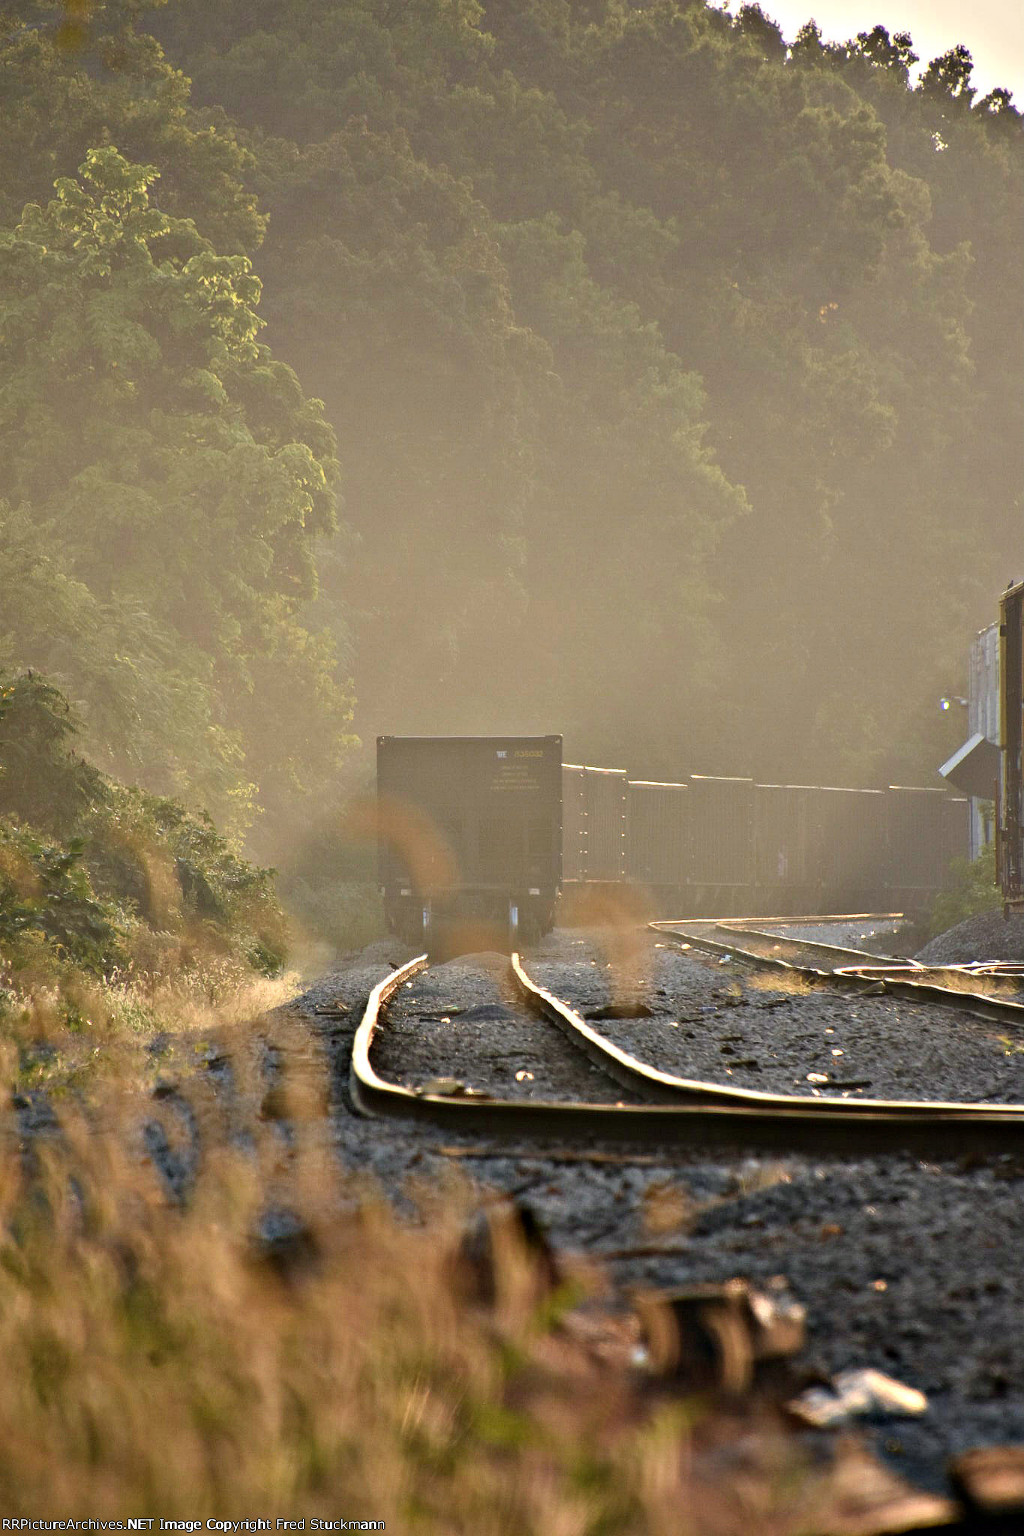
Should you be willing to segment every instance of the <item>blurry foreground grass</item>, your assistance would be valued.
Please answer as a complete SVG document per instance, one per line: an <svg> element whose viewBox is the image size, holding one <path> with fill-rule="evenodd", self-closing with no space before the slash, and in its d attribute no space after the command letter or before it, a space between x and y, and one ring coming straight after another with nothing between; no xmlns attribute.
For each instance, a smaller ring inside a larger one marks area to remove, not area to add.
<svg viewBox="0 0 1024 1536"><path fill-rule="evenodd" d="M629 1346L597 1347L583 1279L552 1293L511 1230L493 1223L494 1291L482 1302L458 1256L472 1197L465 1184L407 1190L419 1217L400 1224L384 1201L339 1169L329 1131L325 1064L306 1026L279 1014L271 1024L285 1064L284 1086L271 1111L250 1052L253 1026L222 1026L215 1044L232 1062L233 1090L225 1097L202 1069L178 1077L174 1094L188 1099L200 1158L185 1200L175 1197L144 1150L143 1123L161 1117L173 1137L174 1098L141 1096L131 1057L109 1052L85 1102L72 1092L57 1104L58 1127L20 1144L7 1111L0 1141L0 1501L6 1516L312 1517L385 1521L388 1531L536 1536L712 1536L754 1527L762 1536L826 1528L824 1480L749 1408L728 1413L642 1387L628 1367Z"/></svg>

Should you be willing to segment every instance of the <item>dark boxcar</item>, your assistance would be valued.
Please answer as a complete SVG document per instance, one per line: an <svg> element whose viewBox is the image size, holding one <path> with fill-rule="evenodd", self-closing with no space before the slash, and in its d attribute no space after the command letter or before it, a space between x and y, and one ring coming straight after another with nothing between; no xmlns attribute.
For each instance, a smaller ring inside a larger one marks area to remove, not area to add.
<svg viewBox="0 0 1024 1536"><path fill-rule="evenodd" d="M536 737L380 737L377 744L377 766L380 878L388 926L414 943L443 921L480 921L510 935L536 935L550 928L561 878L561 736Z"/></svg>
<svg viewBox="0 0 1024 1536"><path fill-rule="evenodd" d="M643 886L656 895L660 904L667 902L673 910L678 906L679 894L687 882L688 833L687 818L689 788L684 784L647 781L628 781L627 843L628 847L627 872L630 881Z"/></svg>
<svg viewBox="0 0 1024 1536"><path fill-rule="evenodd" d="M819 859L820 836L818 826L820 791L814 787L798 785L758 785L754 787L755 880L759 910L779 915L795 915L820 910Z"/></svg>
<svg viewBox="0 0 1024 1536"><path fill-rule="evenodd" d="M754 879L753 808L753 781L749 779L693 775L688 780L689 878L697 908L708 915L738 915L750 908Z"/></svg>
<svg viewBox="0 0 1024 1536"><path fill-rule="evenodd" d="M942 789L890 786L886 799L888 850L888 871L890 898L895 908L919 911L928 905L936 893L949 883L951 859L967 856L969 831L966 800L953 798Z"/></svg>
<svg viewBox="0 0 1024 1536"><path fill-rule="evenodd" d="M886 799L884 791L823 787L817 791L818 815L815 822L818 841L816 860L819 868L823 911L839 912L878 911L880 901L885 904L888 870Z"/></svg>
<svg viewBox="0 0 1024 1536"><path fill-rule="evenodd" d="M582 883L625 881L626 875L627 774L625 770L600 768L563 764L563 794L567 807L564 848L564 879Z"/></svg>

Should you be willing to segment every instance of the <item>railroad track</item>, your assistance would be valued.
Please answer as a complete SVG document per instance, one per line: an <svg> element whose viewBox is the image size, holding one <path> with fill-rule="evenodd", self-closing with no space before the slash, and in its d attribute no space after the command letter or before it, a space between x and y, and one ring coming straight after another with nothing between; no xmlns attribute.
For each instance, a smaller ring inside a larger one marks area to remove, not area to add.
<svg viewBox="0 0 1024 1536"><path fill-rule="evenodd" d="M1024 1151L1024 1105L876 1099L828 1099L747 1089L665 1073L614 1045L561 999L537 984L528 974L518 954L510 956L510 980L527 1006L551 1022L572 1045L613 1079L647 1101L636 1105L503 1098L476 1092L433 1092L385 1081L371 1063L372 1043L390 1002L403 985L429 968L425 954L398 968L373 989L352 1045L349 1094L360 1114L417 1120L453 1131L515 1137L531 1136L771 1151L864 1155L898 1151L945 1156L969 1152ZM742 959L747 964L785 967L826 984L871 993L898 988L893 995L940 1003L1024 1030L1024 1006L978 994L955 992L932 983L856 975L857 964L883 970L876 956L839 946L822 946L851 963L828 972L789 961L771 951L779 936L747 927L700 924L654 925L663 937L670 932L679 943Z"/></svg>
<svg viewBox="0 0 1024 1536"><path fill-rule="evenodd" d="M913 960L903 960L757 927L753 920L693 922L657 921L648 926L664 940L756 968L773 969L797 975L809 983L872 996L886 995L907 1001L942 1006L976 1018L1024 1031L1024 1005L990 990L976 990L976 982L988 987L1024 987L1024 966L995 962L929 967ZM821 963L809 964L808 956Z"/></svg>

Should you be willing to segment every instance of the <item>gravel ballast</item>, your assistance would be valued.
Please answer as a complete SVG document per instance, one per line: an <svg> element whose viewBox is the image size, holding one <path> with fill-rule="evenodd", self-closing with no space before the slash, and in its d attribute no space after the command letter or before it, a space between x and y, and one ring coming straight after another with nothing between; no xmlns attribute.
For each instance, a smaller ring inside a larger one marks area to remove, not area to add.
<svg viewBox="0 0 1024 1536"><path fill-rule="evenodd" d="M1006 1033L1007 1028L937 1007L887 998L843 996L827 988L811 989L770 972L752 973L733 963L709 962L667 947L652 952L648 973L639 990L652 1016L629 1019L602 1018L597 1027L613 1042L649 1064L676 1075L777 1092L853 1098L948 1099L995 1103L1024 1102L1024 1032L1019 1040ZM613 998L607 969L579 963L534 963L534 978L585 1014L606 1012Z"/></svg>
<svg viewBox="0 0 1024 1536"><path fill-rule="evenodd" d="M808 1309L810 1357L828 1373L859 1366L877 1366L929 1395L929 1412L919 1421L885 1421L868 1430L877 1449L910 1478L939 1489L947 1457L972 1446L1024 1439L1024 1156L970 1160L887 1158L818 1160L529 1143L495 1143L352 1114L347 1094L349 1049L368 991L408 953L392 945L375 947L314 987L297 1005L322 1037L332 1069L334 1138L343 1163L404 1206L411 1183L461 1170L484 1187L511 1193L531 1206L557 1246L602 1257L620 1283L675 1287L745 1276L757 1282L783 1273ZM562 930L524 957L532 975L578 1007L608 1038L666 1070L742 1086L856 1096L949 1097L992 1102L1024 1101L1024 1042L1002 1037L1003 1027L900 1000L781 990L778 981L649 943L627 971L610 961L599 938ZM620 1102L626 1092L577 1055L553 1027L531 1017L506 989L497 956L453 962L413 982L383 1027L373 1061L381 1075L412 1084L443 1075L498 1093ZM807 1083L809 1072L828 1076L828 1084Z"/></svg>
<svg viewBox="0 0 1024 1536"><path fill-rule="evenodd" d="M956 964L974 961L1000 960L1024 964L1024 914L1013 914L1005 919L1000 908L971 917L929 941L915 958L929 964Z"/></svg>

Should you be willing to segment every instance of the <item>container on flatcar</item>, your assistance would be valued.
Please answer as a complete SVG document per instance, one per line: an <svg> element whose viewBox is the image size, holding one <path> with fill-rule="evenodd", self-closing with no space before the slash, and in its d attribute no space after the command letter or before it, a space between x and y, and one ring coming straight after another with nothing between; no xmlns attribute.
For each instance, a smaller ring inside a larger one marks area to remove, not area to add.
<svg viewBox="0 0 1024 1536"><path fill-rule="evenodd" d="M380 737L377 742L378 848L380 881L388 926L414 943L436 935L438 924L454 921L487 924L503 937L532 936L549 930L561 879L562 807L561 736L532 737Z"/></svg>
<svg viewBox="0 0 1024 1536"><path fill-rule="evenodd" d="M618 883L626 880L627 825L627 774L625 770L566 764L562 768L563 801L566 808L563 875L565 880L580 883Z"/></svg>
<svg viewBox="0 0 1024 1536"><path fill-rule="evenodd" d="M1018 583L1005 590L1000 601L1000 734L1001 756L1000 799L998 814L997 850L999 879L1007 909L1024 909L1024 583Z"/></svg>
<svg viewBox="0 0 1024 1536"><path fill-rule="evenodd" d="M888 866L888 886L893 909L917 912L927 907L936 894L949 883L950 863L956 857L966 857L968 850L969 825L967 799L949 796L943 789L927 787L890 786L885 799L887 827Z"/></svg>
<svg viewBox="0 0 1024 1536"><path fill-rule="evenodd" d="M686 884L689 840L688 821L689 787L680 783L629 780L628 787L627 845L627 873L630 881L645 888L654 898L659 909L669 913L683 911L680 901Z"/></svg>
<svg viewBox="0 0 1024 1536"><path fill-rule="evenodd" d="M792 915L821 910L819 855L820 841L820 792L815 786L756 784L754 788L754 828L756 903L761 912Z"/></svg>
<svg viewBox="0 0 1024 1536"><path fill-rule="evenodd" d="M754 879L753 804L753 780L749 778L693 775L688 779L689 807L688 869L692 895L699 910L720 915L739 915L749 906Z"/></svg>
<svg viewBox="0 0 1024 1536"><path fill-rule="evenodd" d="M888 873L886 798L884 791L825 786L817 791L818 814L815 822L818 842L816 858L820 872L821 897L824 911L849 912L876 910L887 889Z"/></svg>

